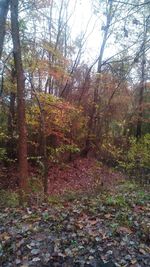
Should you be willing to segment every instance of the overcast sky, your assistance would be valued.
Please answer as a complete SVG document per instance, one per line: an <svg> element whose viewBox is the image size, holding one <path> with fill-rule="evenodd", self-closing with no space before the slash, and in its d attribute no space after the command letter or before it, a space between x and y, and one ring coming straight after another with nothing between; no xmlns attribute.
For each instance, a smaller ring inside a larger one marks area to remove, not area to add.
<svg viewBox="0 0 150 267"><path fill-rule="evenodd" d="M94 14L94 12L91 0L77 0L77 3L75 11L72 17L71 16L70 24L73 37L78 36L82 30L84 32L88 24L87 33L86 35L88 38L85 46L86 50L84 58L85 62L89 62L92 63L97 57L99 53L101 43L102 39L102 33L101 29L102 23L102 19L104 19L104 17L100 16ZM111 46L111 50L109 47L106 47L104 55L104 57L109 57L116 53L116 49L115 44ZM74 7L75 0L70 2L71 4L70 8L73 9ZM111 39L111 40L113 44L113 39Z"/></svg>
<svg viewBox="0 0 150 267"><path fill-rule="evenodd" d="M99 19L94 15L91 4L90 0L78 0L77 3L75 11L70 21L71 28L72 32L74 38L80 34L80 32L85 32L86 27L87 29L87 34L86 32L87 39L86 46L86 61L90 60L88 61L94 60L99 51L100 37L100 25L101 23ZM72 1L71 6L72 9L74 7L73 2L75 1Z"/></svg>

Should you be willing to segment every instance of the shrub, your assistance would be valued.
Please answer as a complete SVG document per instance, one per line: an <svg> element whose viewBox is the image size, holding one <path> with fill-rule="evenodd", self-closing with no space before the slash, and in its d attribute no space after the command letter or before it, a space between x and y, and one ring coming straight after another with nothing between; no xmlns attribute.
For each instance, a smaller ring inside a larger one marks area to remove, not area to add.
<svg viewBox="0 0 150 267"><path fill-rule="evenodd" d="M4 207L9 207L13 208L19 206L19 196L16 192L12 192L4 190L0 190L0 205Z"/></svg>
<svg viewBox="0 0 150 267"><path fill-rule="evenodd" d="M150 134L146 134L145 136L138 141L134 138L131 138L130 141L130 147L125 156L124 157L124 161L119 162L122 167L130 174L134 174L138 175L147 174L150 172Z"/></svg>

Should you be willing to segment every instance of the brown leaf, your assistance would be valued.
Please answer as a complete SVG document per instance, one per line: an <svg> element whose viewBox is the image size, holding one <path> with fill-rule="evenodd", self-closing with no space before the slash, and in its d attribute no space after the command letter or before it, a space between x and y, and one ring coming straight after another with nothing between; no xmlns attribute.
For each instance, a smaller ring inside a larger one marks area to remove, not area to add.
<svg viewBox="0 0 150 267"><path fill-rule="evenodd" d="M83 225L82 223L78 223L77 222L76 227L82 230L84 226Z"/></svg>
<svg viewBox="0 0 150 267"><path fill-rule="evenodd" d="M136 259L132 259L131 262L133 265L137 263L137 260Z"/></svg>
<svg viewBox="0 0 150 267"><path fill-rule="evenodd" d="M134 212L139 213L143 211L143 207L141 206L136 205L134 208Z"/></svg>
<svg viewBox="0 0 150 267"><path fill-rule="evenodd" d="M96 225L98 221L96 220L89 220L89 223L92 225Z"/></svg>
<svg viewBox="0 0 150 267"><path fill-rule="evenodd" d="M141 248L140 247L139 252L142 253L144 255L148 253L143 249Z"/></svg>
<svg viewBox="0 0 150 267"><path fill-rule="evenodd" d="M125 227L119 227L117 230L118 233L123 232L121 233L131 234L132 232L129 228Z"/></svg>
<svg viewBox="0 0 150 267"><path fill-rule="evenodd" d="M9 237L8 233L4 232L4 233L0 235L0 239L4 239L6 241L10 239L10 235Z"/></svg>
<svg viewBox="0 0 150 267"><path fill-rule="evenodd" d="M107 219L108 219L113 216L110 214L105 214L104 218L105 217Z"/></svg>

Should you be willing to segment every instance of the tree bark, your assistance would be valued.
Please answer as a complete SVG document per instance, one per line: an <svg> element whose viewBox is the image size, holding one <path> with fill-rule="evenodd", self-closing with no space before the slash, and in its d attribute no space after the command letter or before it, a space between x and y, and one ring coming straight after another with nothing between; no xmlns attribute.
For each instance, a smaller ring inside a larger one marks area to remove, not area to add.
<svg viewBox="0 0 150 267"><path fill-rule="evenodd" d="M3 47L4 38L5 34L5 28L7 15L9 6L10 0L0 0L0 59L1 59Z"/></svg>
<svg viewBox="0 0 150 267"><path fill-rule="evenodd" d="M142 59L142 79L139 91L139 95L138 110L138 118L137 122L136 135L137 140L141 138L142 136L142 128L143 112L143 98L145 87L145 64Z"/></svg>
<svg viewBox="0 0 150 267"><path fill-rule="evenodd" d="M9 138L7 144L7 157L11 159L17 158L16 157L15 148L16 144L14 136L15 116L15 105L16 93L12 92L10 94L10 102L8 118L8 134Z"/></svg>
<svg viewBox="0 0 150 267"><path fill-rule="evenodd" d="M138 115L137 113L138 118L136 128L136 137L138 141L142 136L142 130L143 112L143 101L144 93L146 85L146 71L145 67L146 61L146 56L145 52L146 46L147 36L149 21L149 15L146 19L144 16L144 22L143 24L144 26L143 40L142 49L143 47L142 52L141 71L141 82L139 90L138 110ZM146 1L143 2L146 3Z"/></svg>
<svg viewBox="0 0 150 267"><path fill-rule="evenodd" d="M22 64L21 52L20 39L19 32L18 11L18 0L11 0L11 26L12 32L13 48L15 67L16 71L17 83L17 97L18 119L18 127L19 137L18 148L19 170L19 185L21 190L25 192L28 192L28 173L27 152L27 135L25 117L25 98L24 93L25 95L25 79Z"/></svg>

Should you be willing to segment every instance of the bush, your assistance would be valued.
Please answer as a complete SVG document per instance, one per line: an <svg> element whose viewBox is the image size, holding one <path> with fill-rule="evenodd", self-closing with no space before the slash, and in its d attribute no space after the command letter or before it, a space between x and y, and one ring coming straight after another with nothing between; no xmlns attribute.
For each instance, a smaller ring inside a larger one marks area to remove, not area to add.
<svg viewBox="0 0 150 267"><path fill-rule="evenodd" d="M122 147L119 146L115 144L114 139L112 136L108 136L110 137L106 139L104 137L103 143L100 149L100 155L99 159L103 162L104 162L108 165L112 166L116 166L118 163L118 162L122 157Z"/></svg>
<svg viewBox="0 0 150 267"><path fill-rule="evenodd" d="M82 108L76 107L65 101L61 99L48 94L48 95L42 93L38 94L39 101L43 107L43 111L42 115L38 104L35 99L34 105L29 106L27 112L27 121L28 131L29 157L34 158L38 156L42 146L42 139L39 135L43 134L43 132L41 120L42 116L44 118L45 126L45 135L46 139L48 156L52 163L58 163L62 161L62 159L68 159L77 155L84 144L84 140L86 135L86 120L84 116ZM39 129L41 130L39 134Z"/></svg>
<svg viewBox="0 0 150 267"><path fill-rule="evenodd" d="M3 161L7 158L6 153L6 149L4 148L0 148L0 161Z"/></svg>
<svg viewBox="0 0 150 267"><path fill-rule="evenodd" d="M8 207L12 208L20 206L19 205L19 196L16 192L12 192L4 190L0 190L0 206L4 207Z"/></svg>
<svg viewBox="0 0 150 267"><path fill-rule="evenodd" d="M130 174L140 175L140 176L144 174L145 175L149 174L150 170L150 134L146 134L146 135L137 142L138 141L134 138L131 138L130 141L130 147L128 151L124 157L124 161L120 162L120 165Z"/></svg>

